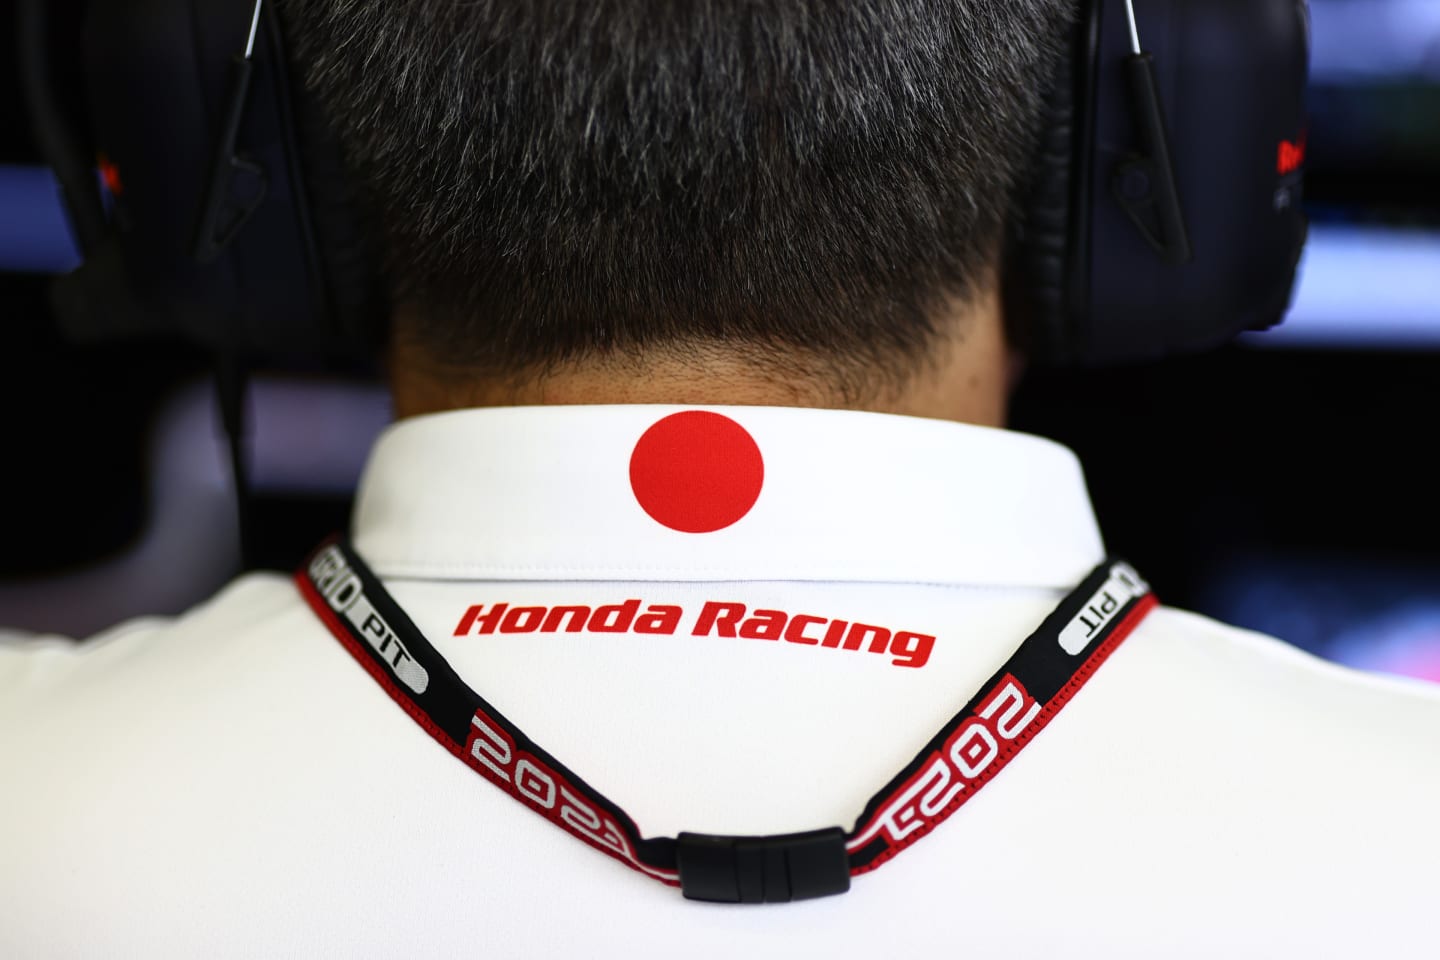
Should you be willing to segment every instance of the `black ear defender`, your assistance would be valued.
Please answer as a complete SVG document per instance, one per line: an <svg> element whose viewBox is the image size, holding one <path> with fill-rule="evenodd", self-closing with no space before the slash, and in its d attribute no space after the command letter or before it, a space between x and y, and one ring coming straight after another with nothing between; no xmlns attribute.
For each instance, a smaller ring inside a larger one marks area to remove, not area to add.
<svg viewBox="0 0 1440 960"><path fill-rule="evenodd" d="M1309 13L1305 0L1086 0L1071 39L1071 53L1055 81L1034 174L1019 203L1004 281L1013 337L1031 360L1050 365L1096 365L1148 360L1211 349L1248 330L1264 330L1280 322L1288 308L1308 228L1302 205L1306 118L1304 102L1309 60Z"/></svg>
<svg viewBox="0 0 1440 960"><path fill-rule="evenodd" d="M32 95L29 99L36 125L71 129L73 142L88 142L94 152L81 163L106 171L108 219L103 236L73 274L58 279L52 298L61 327L75 340L91 342L146 335L178 335L228 357L291 355L371 356L380 342L387 311L374 240L343 174L339 148L287 58L279 18L264 0L89 0L80 26L89 127L80 133L72 118L58 118ZM42 24L46 0L18 0ZM96 189L91 183L64 184L66 195Z"/></svg>
<svg viewBox="0 0 1440 960"><path fill-rule="evenodd" d="M48 160L60 172L75 221L89 223L84 266L58 282L54 298L61 323L75 338L90 341L153 333L180 334L229 356L311 353L365 355L379 344L387 311L373 229L364 222L328 125L287 59L280 19L265 0L89 0L82 29L90 124L84 135L47 94L43 61L27 68L27 99ZM1038 363L1091 365L1140 360L1209 349L1241 332L1278 323L1287 308L1307 227L1301 207L1309 39L1306 0L1082 0L1069 51L1053 89L1033 175L1017 201L1005 273L1006 304L1016 341ZM45 0L21 0L22 45L43 37ZM93 168L102 154L110 189L108 218L96 226Z"/></svg>

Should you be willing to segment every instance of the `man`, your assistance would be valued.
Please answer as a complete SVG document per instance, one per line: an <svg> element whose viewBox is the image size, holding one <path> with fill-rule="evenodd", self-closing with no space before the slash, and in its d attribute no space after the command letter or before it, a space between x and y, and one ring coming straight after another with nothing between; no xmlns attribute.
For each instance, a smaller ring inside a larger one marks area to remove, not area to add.
<svg viewBox="0 0 1440 960"><path fill-rule="evenodd" d="M382 223L394 309L390 366L398 423L378 442L358 497L351 554L325 547L297 580L253 575L176 621L128 623L79 647L50 641L0 651L0 942L5 956L866 956L1121 956L1428 955L1426 912L1440 841L1432 816L1440 794L1440 698L1432 689L1343 672L1269 640L1171 610L1152 611L1138 576L1107 563L1075 458L1050 442L1002 432L1012 363L998 291L1003 224L1038 130L1038 99L1072 10L1063 0L817 4L390 4L315 0L286 10L308 81L332 114ZM835 892L832 834L804 844L687 840L672 849L640 838L784 836L835 827L846 837L849 892L762 906L695 902L675 890L753 900ZM1047 697L1012 656L1032 632L1062 672ZM1048 629L1036 629L1094 569L1096 578Z"/></svg>

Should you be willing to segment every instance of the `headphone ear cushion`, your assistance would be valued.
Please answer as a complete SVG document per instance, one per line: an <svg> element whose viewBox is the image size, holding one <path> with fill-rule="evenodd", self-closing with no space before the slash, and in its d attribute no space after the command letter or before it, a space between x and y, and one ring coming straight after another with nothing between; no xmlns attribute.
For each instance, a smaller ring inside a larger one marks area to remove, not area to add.
<svg viewBox="0 0 1440 960"><path fill-rule="evenodd" d="M328 316L328 342L346 347L358 356L371 357L384 340L388 305L379 250L379 233L353 177L348 172L343 152L318 102L297 78L293 79L291 102L294 144L303 174L305 196L298 198L301 217L307 217L318 263L324 304L316 304L315 311Z"/></svg>
<svg viewBox="0 0 1440 960"><path fill-rule="evenodd" d="M1017 210L1012 219L1009 254L1005 278L1005 309L1012 342L1033 362L1062 362L1067 354L1067 311L1071 298L1070 284L1074 204L1074 178L1077 168L1076 145L1080 140L1080 112L1075 101L1075 67L1072 56L1063 57L1044 103L1042 126L1028 181L1018 195Z"/></svg>

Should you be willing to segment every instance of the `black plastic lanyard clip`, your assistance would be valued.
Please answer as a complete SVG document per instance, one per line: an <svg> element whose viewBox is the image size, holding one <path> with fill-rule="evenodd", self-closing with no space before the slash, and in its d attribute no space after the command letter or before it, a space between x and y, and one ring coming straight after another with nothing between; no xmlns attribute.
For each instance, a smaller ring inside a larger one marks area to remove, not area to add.
<svg viewBox="0 0 1440 960"><path fill-rule="evenodd" d="M691 900L736 903L786 902L842 894L850 888L850 875L845 832L837 827L817 831L760 837L741 837L680 833L677 839L677 860L683 896Z"/></svg>

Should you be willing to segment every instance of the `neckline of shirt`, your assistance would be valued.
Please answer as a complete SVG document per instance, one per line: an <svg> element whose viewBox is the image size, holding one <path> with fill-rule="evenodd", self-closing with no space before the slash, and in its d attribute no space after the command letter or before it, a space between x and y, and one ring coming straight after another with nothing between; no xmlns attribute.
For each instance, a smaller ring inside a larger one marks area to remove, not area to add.
<svg viewBox="0 0 1440 960"><path fill-rule="evenodd" d="M352 534L356 548L381 577L447 580L745 581L760 580L928 583L979 586L1071 587L1104 558L1104 549L1078 461L1070 451L1050 441L1014 432L937 420L865 412L765 407L635 405L477 408L409 418L387 428L372 451L357 498ZM754 441L764 462L763 482L753 507L736 522L712 533L685 533L659 524L641 505L631 484L631 458L642 435L665 417L696 409L734 420Z"/></svg>

